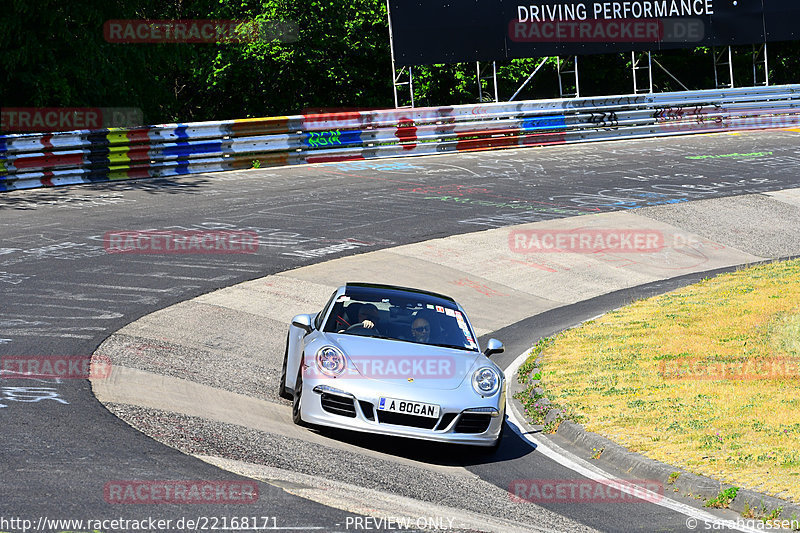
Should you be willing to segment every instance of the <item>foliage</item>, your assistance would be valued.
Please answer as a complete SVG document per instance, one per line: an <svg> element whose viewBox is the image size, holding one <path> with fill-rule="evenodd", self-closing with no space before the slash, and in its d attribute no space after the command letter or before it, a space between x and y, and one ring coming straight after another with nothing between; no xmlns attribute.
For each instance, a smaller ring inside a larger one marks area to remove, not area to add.
<svg viewBox="0 0 800 533"><path fill-rule="evenodd" d="M88 0L80 2L9 0L3 12L12 23L0 35L4 66L0 75L0 101L4 107L139 107L148 123L237 118L300 113L307 109L382 108L393 106L388 26L385 0L132 0ZM298 39L265 39L249 43L157 44L108 43L102 34L105 21L118 19L226 19L289 22L298 26ZM445 105L477 102L476 67L475 63L414 67L414 88L416 105ZM580 57L581 95L626 94L631 93L630 53ZM713 87L712 53L707 49L660 52L655 58L690 89ZM797 42L770 44L770 73L772 83L796 82L800 66ZM496 64L499 99L510 98L542 58L516 60ZM537 76L521 91L517 99L559 97L556 58L548 58ZM749 47L738 47L734 62L737 85L748 85L752 75ZM659 68L653 71L656 90L680 90L680 86ZM483 99L494 98L491 64L484 64ZM400 91L401 102L409 96Z"/></svg>
<svg viewBox="0 0 800 533"><path fill-rule="evenodd" d="M707 500L704 504L705 507L720 508L727 508L729 505L735 498L739 490L739 487L730 487L730 488L723 490L714 498Z"/></svg>
<svg viewBox="0 0 800 533"><path fill-rule="evenodd" d="M92 0L80 3L66 3L53 0L11 0L6 12L7 20L15 21L12 31L0 32L0 47L4 52L4 68L0 74L0 102L5 107L141 107L147 122L225 119L298 113L309 107L385 107L391 104L391 70L385 4L382 0L313 0L304 3L287 0L201 0L153 2L145 0ZM221 19L292 22L299 28L299 39L288 42L264 39L243 43L167 43L151 44L106 42L103 33L104 21L132 19Z"/></svg>

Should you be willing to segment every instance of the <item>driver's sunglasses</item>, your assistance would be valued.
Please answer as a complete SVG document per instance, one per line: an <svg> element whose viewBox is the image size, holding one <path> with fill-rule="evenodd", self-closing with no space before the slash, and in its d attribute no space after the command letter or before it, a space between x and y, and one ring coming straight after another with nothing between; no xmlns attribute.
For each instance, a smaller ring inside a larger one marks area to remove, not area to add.
<svg viewBox="0 0 800 533"><path fill-rule="evenodd" d="M413 331L417 333L422 333L430 330L429 326L422 326L420 327L412 328Z"/></svg>

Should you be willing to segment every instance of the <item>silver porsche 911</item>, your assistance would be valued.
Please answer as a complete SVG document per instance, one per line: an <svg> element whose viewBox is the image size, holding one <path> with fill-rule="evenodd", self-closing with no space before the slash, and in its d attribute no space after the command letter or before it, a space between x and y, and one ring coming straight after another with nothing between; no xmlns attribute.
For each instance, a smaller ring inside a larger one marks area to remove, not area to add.
<svg viewBox="0 0 800 533"><path fill-rule="evenodd" d="M421 290L377 284L349 283L335 291L323 309L315 315L299 315L293 318L288 334L279 391L281 396L293 400L294 423L327 426L365 432L487 447L498 446L504 421L506 389L504 373L488 357L503 350L503 344L494 339L489 340L486 350L481 352L474 331L461 306L447 296Z"/></svg>

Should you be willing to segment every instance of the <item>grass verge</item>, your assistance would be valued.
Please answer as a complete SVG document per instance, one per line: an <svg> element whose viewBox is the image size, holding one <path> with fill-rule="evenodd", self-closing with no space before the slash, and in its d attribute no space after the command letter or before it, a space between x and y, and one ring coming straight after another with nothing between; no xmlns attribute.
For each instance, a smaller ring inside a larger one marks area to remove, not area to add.
<svg viewBox="0 0 800 533"><path fill-rule="evenodd" d="M518 395L530 416L542 395L577 418L587 428L648 457L735 485L800 502L800 259L755 267L724 275L666 294L637 302L540 343L520 370L519 379L529 387ZM538 380L528 384L533 370L538 369Z"/></svg>

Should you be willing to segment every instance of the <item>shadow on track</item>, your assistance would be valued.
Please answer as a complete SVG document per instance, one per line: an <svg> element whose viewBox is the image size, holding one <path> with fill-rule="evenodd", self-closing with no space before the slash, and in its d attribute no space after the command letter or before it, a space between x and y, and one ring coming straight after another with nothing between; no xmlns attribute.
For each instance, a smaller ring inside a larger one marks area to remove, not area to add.
<svg viewBox="0 0 800 533"><path fill-rule="evenodd" d="M5 209L25 210L34 209L41 204L64 205L68 203L75 204L92 201L91 197L75 196L76 191L83 191L92 196L99 194L106 197L108 193L134 190L152 194L173 194L196 193L203 189L210 183L210 179L194 176L190 178L179 176L174 178L154 178L142 180L127 180L116 182L103 182L80 184L64 187L33 189L24 189L0 193L0 210Z"/></svg>
<svg viewBox="0 0 800 533"><path fill-rule="evenodd" d="M533 452L534 448L507 426L501 442L497 450L481 447L443 443L398 437L372 434L328 428L316 427L311 430L325 436L358 447L423 463L442 466L470 466L495 463L519 459Z"/></svg>

